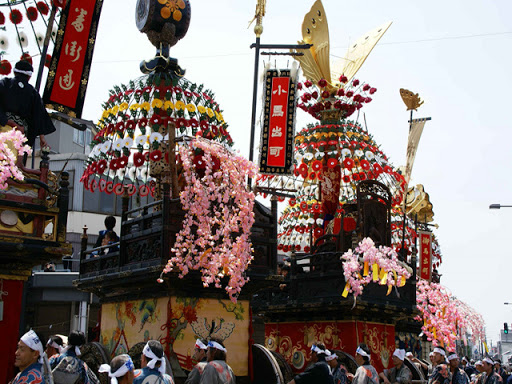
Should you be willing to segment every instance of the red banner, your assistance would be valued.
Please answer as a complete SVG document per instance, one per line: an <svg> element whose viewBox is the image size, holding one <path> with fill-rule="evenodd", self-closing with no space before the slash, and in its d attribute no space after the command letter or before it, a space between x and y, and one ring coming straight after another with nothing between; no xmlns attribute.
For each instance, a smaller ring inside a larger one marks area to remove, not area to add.
<svg viewBox="0 0 512 384"><path fill-rule="evenodd" d="M432 233L430 232L419 231L420 247L420 278L431 281L432 277Z"/></svg>
<svg viewBox="0 0 512 384"><path fill-rule="evenodd" d="M293 147L295 104L295 82L290 76L290 70L269 70L266 74L266 78L265 82L266 86L264 126L262 132L262 140L260 162L260 172L270 174L291 174Z"/></svg>
<svg viewBox="0 0 512 384"><path fill-rule="evenodd" d="M103 1L99 0L69 0L66 7L61 16L57 38L44 93L43 100L47 107L67 114L73 117L81 117L88 80L99 18Z"/></svg>

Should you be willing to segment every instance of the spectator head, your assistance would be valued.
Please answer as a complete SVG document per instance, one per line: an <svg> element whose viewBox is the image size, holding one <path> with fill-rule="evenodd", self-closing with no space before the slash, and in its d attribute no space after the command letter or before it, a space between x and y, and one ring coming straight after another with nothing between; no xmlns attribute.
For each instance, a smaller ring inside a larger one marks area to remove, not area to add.
<svg viewBox="0 0 512 384"><path fill-rule="evenodd" d="M291 269L289 265L283 265L283 267L281 269L281 274L286 277L289 273Z"/></svg>
<svg viewBox="0 0 512 384"><path fill-rule="evenodd" d="M110 364L102 364L99 369L99 372L107 373L110 378L112 384L132 384L134 377L134 365L129 355L123 354L113 358Z"/></svg>
<svg viewBox="0 0 512 384"><path fill-rule="evenodd" d="M208 342L205 340L197 339L194 348L194 353L192 357L195 361L199 362L205 359L207 354L208 346L207 347Z"/></svg>
<svg viewBox="0 0 512 384"><path fill-rule="evenodd" d="M494 367L495 362L489 357L485 357L482 361L483 371L489 374L491 373Z"/></svg>
<svg viewBox="0 0 512 384"><path fill-rule="evenodd" d="M337 360L338 356L334 353L332 353L324 358L327 363L331 368L332 369L336 368L338 366L338 362Z"/></svg>
<svg viewBox="0 0 512 384"><path fill-rule="evenodd" d="M155 340L149 340L143 350L141 358L141 367L143 368L147 366L151 369L159 368L160 373L164 374L166 369L166 365L163 348L160 342Z"/></svg>
<svg viewBox="0 0 512 384"><path fill-rule="evenodd" d="M433 351L433 355L432 359L435 364L440 364L444 362L446 358L446 352L444 348L439 346L436 346Z"/></svg>
<svg viewBox="0 0 512 384"><path fill-rule="evenodd" d="M325 361L326 351L327 350L325 344L321 343L314 343L311 347L311 358L312 362L323 361Z"/></svg>
<svg viewBox="0 0 512 384"><path fill-rule="evenodd" d="M46 345L46 349L45 351L47 356L50 357L54 355L62 353L64 349L64 342L62 338L60 336L56 335L51 335Z"/></svg>
<svg viewBox="0 0 512 384"><path fill-rule="evenodd" d="M38 362L43 363L43 345L38 335L32 330L30 331L24 334L19 341L15 354L15 366L19 368L20 372L24 370L33 363Z"/></svg>
<svg viewBox="0 0 512 384"><path fill-rule="evenodd" d="M114 228L116 224L116 220L114 216L110 215L106 217L104 222L105 226L105 228L109 231L113 231Z"/></svg>
<svg viewBox="0 0 512 384"><path fill-rule="evenodd" d="M74 350L76 356L80 356L80 347L86 342L85 337L83 332L79 331L73 331L69 334L68 339L68 343L67 350Z"/></svg>
<svg viewBox="0 0 512 384"><path fill-rule="evenodd" d="M47 263L46 263L44 268L44 272L54 272L56 271L55 266L53 263L54 262L49 262Z"/></svg>
<svg viewBox="0 0 512 384"><path fill-rule="evenodd" d="M451 369L454 369L458 367L460 362L459 358L456 352L450 352L447 358Z"/></svg>
<svg viewBox="0 0 512 384"><path fill-rule="evenodd" d="M364 343L360 343L356 351L355 358L355 359L358 365L366 365L370 364L370 358L371 354L369 349L367 345Z"/></svg>
<svg viewBox="0 0 512 384"><path fill-rule="evenodd" d="M33 68L31 64L28 61L24 60L19 60L15 65L14 72L15 76L24 78L28 81L32 75L33 73Z"/></svg>
<svg viewBox="0 0 512 384"><path fill-rule="evenodd" d="M227 354L227 350L223 344L220 340L212 339L208 342L207 358L208 362L215 360L219 360L226 361Z"/></svg>
<svg viewBox="0 0 512 384"><path fill-rule="evenodd" d="M406 353L404 349L395 349L395 350L392 356L393 364L396 366L394 367L399 367L402 365L405 358Z"/></svg>

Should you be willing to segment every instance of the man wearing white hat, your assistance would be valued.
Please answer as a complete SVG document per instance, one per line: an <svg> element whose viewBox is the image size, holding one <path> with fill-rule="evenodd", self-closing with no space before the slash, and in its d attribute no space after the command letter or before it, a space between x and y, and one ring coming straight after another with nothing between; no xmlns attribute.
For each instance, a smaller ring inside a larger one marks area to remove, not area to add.
<svg viewBox="0 0 512 384"><path fill-rule="evenodd" d="M184 384L199 384L200 382L201 375L207 363L206 353L208 348L207 346L207 342L204 340L197 339L194 348L194 354L192 355L192 359L197 362L197 363L189 374Z"/></svg>
<svg viewBox="0 0 512 384"><path fill-rule="evenodd" d="M447 357L450 367L450 371L452 375L452 379L451 384L469 384L469 379L466 373L459 366L460 361L458 356L456 352L450 352Z"/></svg>
<svg viewBox="0 0 512 384"><path fill-rule="evenodd" d="M31 330L22 336L18 344L15 354L15 365L20 371L14 379L9 384L45 384L42 365L43 361L43 345L36 333L32 330Z"/></svg>
<svg viewBox="0 0 512 384"><path fill-rule="evenodd" d="M133 384L174 384L172 377L166 373L166 362L162 345L159 341L153 340L149 340L143 349L141 357L141 369L135 370Z"/></svg>
<svg viewBox="0 0 512 384"><path fill-rule="evenodd" d="M502 383L502 379L500 375L494 370L494 361L489 357L485 357L482 361L483 370L484 374L482 381L483 384L500 384Z"/></svg>
<svg viewBox="0 0 512 384"><path fill-rule="evenodd" d="M230 366L226 362L227 354L227 350L220 340L211 339L208 343L207 357L208 363L205 367L201 377L200 384L236 384L236 377Z"/></svg>
<svg viewBox="0 0 512 384"><path fill-rule="evenodd" d="M334 380L334 384L345 384L349 381L348 380L346 373L346 369L340 365L338 361L338 357L336 353L331 353L330 355L326 356L325 360L331 369L332 375Z"/></svg>
<svg viewBox="0 0 512 384"><path fill-rule="evenodd" d="M347 376L352 382L352 384L379 384L379 377L377 372L374 367L370 363L371 357L371 353L367 345L362 343L356 348L355 359L359 367L356 371L355 375L347 374Z"/></svg>
<svg viewBox="0 0 512 384"><path fill-rule="evenodd" d="M384 380L384 384L393 384L397 383L404 384L410 384L412 379L412 373L408 367L404 364L405 354L405 349L396 349L392 355L392 359L394 367L390 369L386 369L378 375Z"/></svg>

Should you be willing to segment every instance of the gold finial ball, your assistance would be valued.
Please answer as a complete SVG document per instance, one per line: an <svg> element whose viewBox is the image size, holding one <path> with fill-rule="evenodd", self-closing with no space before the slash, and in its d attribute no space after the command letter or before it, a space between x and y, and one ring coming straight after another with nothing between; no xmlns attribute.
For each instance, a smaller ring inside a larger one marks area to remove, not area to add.
<svg viewBox="0 0 512 384"><path fill-rule="evenodd" d="M261 35L263 31L263 26L259 24L256 24L254 28L254 33L255 33L257 37L261 36Z"/></svg>

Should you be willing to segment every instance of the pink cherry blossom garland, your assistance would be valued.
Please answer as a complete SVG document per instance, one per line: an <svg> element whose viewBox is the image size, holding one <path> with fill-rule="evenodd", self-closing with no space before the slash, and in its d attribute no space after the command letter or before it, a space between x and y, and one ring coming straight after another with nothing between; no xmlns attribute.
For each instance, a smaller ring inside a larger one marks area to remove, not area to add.
<svg viewBox="0 0 512 384"><path fill-rule="evenodd" d="M221 288L221 279L225 276L229 276L229 280L225 288L231 300L235 303L243 285L249 280L244 274L252 259L252 246L250 238L251 228L254 222L254 214L253 210L255 195L246 188L246 177L256 177L258 166L239 155L233 154L220 144L197 137L186 146L181 146L179 150L186 181L186 185L180 196L182 207L186 212L182 228L171 251L172 255L163 271L167 273L176 268L180 269L180 278L184 277L190 270L201 270L203 285L207 287L214 282L216 288ZM203 178L199 176L194 169L193 161L195 148L204 151L203 162L206 167ZM214 156L220 161L221 167L214 172Z"/></svg>
<svg viewBox="0 0 512 384"><path fill-rule="evenodd" d="M406 279L410 278L411 274L398 260L398 256L392 248L384 246L380 246L377 248L371 238L364 238L359 244L355 251L350 250L342 255L344 275L347 284L345 288L346 293L352 292L355 297L363 293L364 286L373 281L383 285L388 285L388 293L392 286L402 286ZM376 270L377 280L372 270L374 267Z"/></svg>
<svg viewBox="0 0 512 384"><path fill-rule="evenodd" d="M18 180L23 180L24 176L20 171L16 164L18 156L22 156L26 153L31 155L32 150L29 146L24 144L27 140L26 136L21 132L15 129L5 132L0 132L0 190L5 190L7 187L7 180L11 178ZM13 153L12 149L8 147L9 143L13 145L17 153Z"/></svg>
<svg viewBox="0 0 512 384"><path fill-rule="evenodd" d="M485 339L485 325L482 316L466 304L451 295L451 294L446 288L439 284L433 283L420 279L417 283L417 306L422 315L414 318L419 321L423 320L422 332L427 336L428 340L433 341L434 345L441 344L449 349L455 347L455 341L464 338L466 333L470 331L473 341Z"/></svg>

